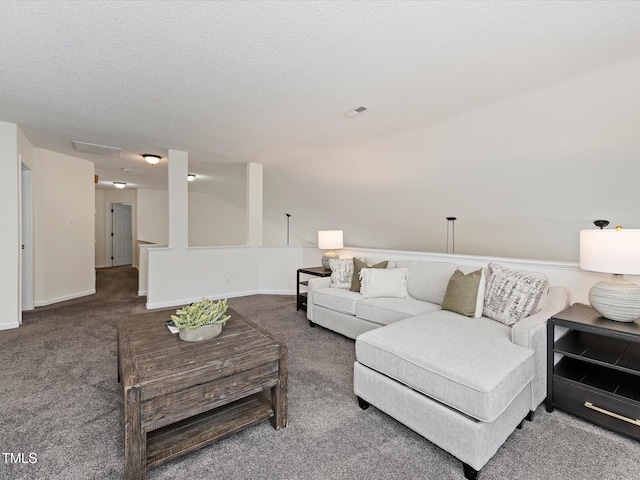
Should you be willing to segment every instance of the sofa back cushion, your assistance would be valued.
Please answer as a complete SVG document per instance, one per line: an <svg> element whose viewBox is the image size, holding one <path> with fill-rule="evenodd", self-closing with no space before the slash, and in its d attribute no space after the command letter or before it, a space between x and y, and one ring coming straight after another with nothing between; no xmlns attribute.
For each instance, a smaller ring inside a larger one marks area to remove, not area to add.
<svg viewBox="0 0 640 480"><path fill-rule="evenodd" d="M445 295L448 283L450 278L457 268L456 264L444 262L416 261L397 261L397 268L406 267L408 270L407 288L409 296L416 299L436 304L441 305Z"/></svg>

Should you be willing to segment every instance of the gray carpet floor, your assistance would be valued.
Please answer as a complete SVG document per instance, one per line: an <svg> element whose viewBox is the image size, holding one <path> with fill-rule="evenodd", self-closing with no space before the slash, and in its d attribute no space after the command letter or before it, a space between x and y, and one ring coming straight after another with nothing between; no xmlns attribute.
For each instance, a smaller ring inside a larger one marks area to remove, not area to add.
<svg viewBox="0 0 640 480"><path fill-rule="evenodd" d="M174 309L148 312L144 308L144 298L137 297L137 271L123 267L97 271L97 295L36 309L24 315L23 327L0 332L0 479L123 479L123 448L122 407L116 371L116 324L121 317L132 321L151 314L163 322ZM295 312L295 297L260 295L229 299L230 308L260 324L287 342L289 353L289 427L275 432L267 421L193 453L149 471L148 479L463 479L461 462L373 407L363 412L358 406L352 391L354 341L321 328L310 328L303 312ZM532 422L526 422L522 431L517 429L479 475L481 480L514 479L594 479L603 480L640 479L640 443L600 428L559 411L548 413L540 406Z"/></svg>

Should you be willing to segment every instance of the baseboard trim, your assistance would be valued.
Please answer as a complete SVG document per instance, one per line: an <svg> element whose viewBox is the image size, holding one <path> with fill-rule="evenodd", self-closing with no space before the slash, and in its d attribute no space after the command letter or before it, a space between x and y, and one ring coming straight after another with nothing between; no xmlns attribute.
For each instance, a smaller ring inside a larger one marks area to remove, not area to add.
<svg viewBox="0 0 640 480"><path fill-rule="evenodd" d="M17 328L19 327L19 323L17 322L8 322L4 323L0 323L0 330L5 330Z"/></svg>
<svg viewBox="0 0 640 480"><path fill-rule="evenodd" d="M138 292L138 296L147 296L148 292L147 290L139 290Z"/></svg>
<svg viewBox="0 0 640 480"><path fill-rule="evenodd" d="M250 290L252 291L233 292L220 295L214 295L210 296L208 295L205 297L214 300L218 300L226 298L242 297L245 296L262 294L281 295L295 295L296 292L280 290ZM146 309L151 310L187 305L202 299L202 297L194 297L178 300L173 300L162 302L146 303Z"/></svg>
<svg viewBox="0 0 640 480"><path fill-rule="evenodd" d="M83 292L81 292L65 296L59 297L52 299L37 301L34 303L35 307L47 306L52 304L74 299L86 296L95 294L97 290L94 289Z"/></svg>
<svg viewBox="0 0 640 480"><path fill-rule="evenodd" d="M274 290L264 289L266 290L261 290L257 293L259 294L272 295L296 295L296 291L294 290L288 291L290 290Z"/></svg>

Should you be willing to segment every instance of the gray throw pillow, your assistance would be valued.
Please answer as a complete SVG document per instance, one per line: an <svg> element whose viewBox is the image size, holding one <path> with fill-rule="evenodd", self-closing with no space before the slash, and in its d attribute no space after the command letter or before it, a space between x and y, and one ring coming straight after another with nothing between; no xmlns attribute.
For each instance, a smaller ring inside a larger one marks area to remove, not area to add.
<svg viewBox="0 0 640 480"><path fill-rule="evenodd" d="M450 278L444 298L441 306L443 310L448 310L472 318L476 318L482 315L482 308L483 302L481 288L483 280L483 271L480 269L465 275L460 269L455 271Z"/></svg>
<svg viewBox="0 0 640 480"><path fill-rule="evenodd" d="M353 259L353 274L350 287L350 291L359 292L361 289L360 272L363 268L379 268L383 269L387 267L388 261L384 261L374 265L370 266L366 263L355 257Z"/></svg>

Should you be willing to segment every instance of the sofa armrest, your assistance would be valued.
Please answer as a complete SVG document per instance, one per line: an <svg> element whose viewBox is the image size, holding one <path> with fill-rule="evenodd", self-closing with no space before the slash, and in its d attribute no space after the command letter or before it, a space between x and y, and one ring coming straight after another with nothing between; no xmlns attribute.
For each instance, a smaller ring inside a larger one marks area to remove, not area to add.
<svg viewBox="0 0 640 480"><path fill-rule="evenodd" d="M544 308L539 312L523 319L513 325L511 333L512 342L516 344L530 348L534 348L534 335L536 331L542 329L546 332L546 322L551 317L569 306L569 293L567 289L563 287L550 287L547 301Z"/></svg>
<svg viewBox="0 0 640 480"><path fill-rule="evenodd" d="M328 288L331 284L331 279L332 278L328 277L311 278L308 283L307 302L307 317L309 320L313 320L313 295L315 290L322 288Z"/></svg>
<svg viewBox="0 0 640 480"><path fill-rule="evenodd" d="M535 376L531 383L532 391L530 410L535 411L536 407L547 397L547 371L546 324L548 319L569 306L569 293L567 289L562 287L552 287L549 292L547 301L543 310L524 319L513 325L511 333L511 338L513 343L535 350Z"/></svg>

